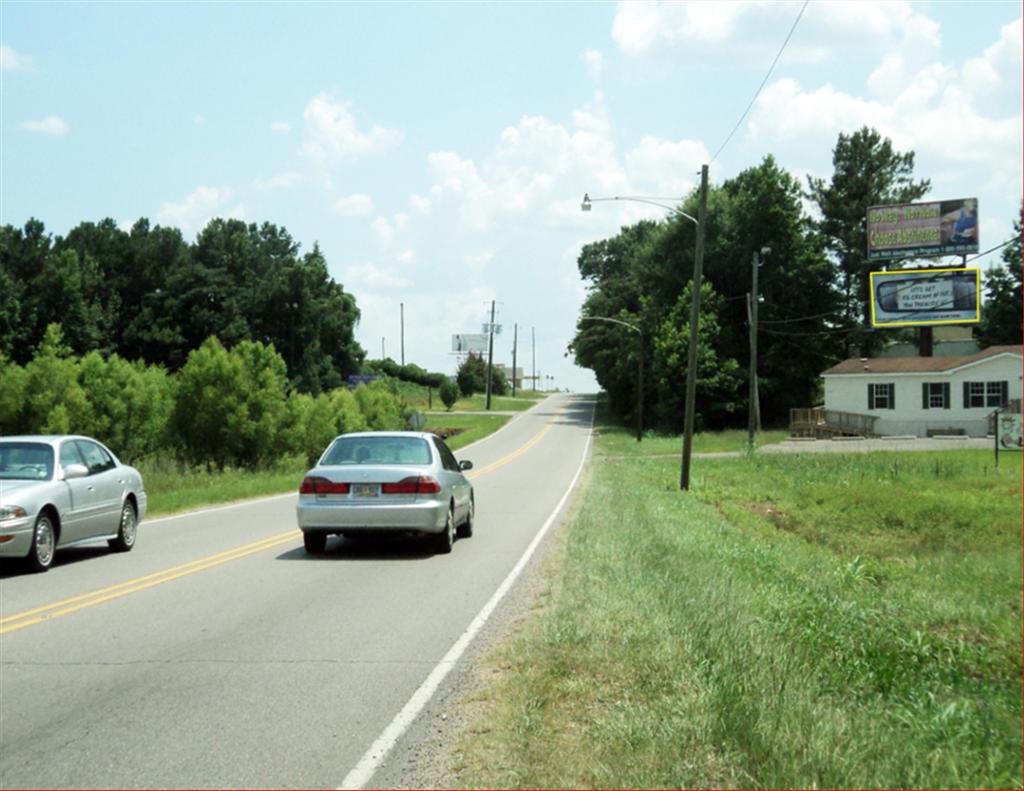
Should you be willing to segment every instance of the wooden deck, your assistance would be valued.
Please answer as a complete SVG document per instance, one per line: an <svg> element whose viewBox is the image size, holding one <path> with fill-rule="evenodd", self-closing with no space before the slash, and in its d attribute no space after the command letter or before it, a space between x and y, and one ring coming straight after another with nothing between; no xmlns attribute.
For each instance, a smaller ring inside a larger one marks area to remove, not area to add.
<svg viewBox="0 0 1024 791"><path fill-rule="evenodd" d="M790 409L790 435L796 437L831 438L839 436L854 436L873 437L877 435L874 429L877 416L859 414L827 409L823 407Z"/></svg>

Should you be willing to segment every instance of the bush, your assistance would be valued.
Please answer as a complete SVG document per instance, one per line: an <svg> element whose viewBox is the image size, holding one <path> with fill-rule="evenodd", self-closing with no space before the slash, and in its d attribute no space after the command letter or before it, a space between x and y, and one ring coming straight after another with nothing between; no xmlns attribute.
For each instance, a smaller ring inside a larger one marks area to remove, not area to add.
<svg viewBox="0 0 1024 791"><path fill-rule="evenodd" d="M63 344L63 335L59 324L49 324L36 355L24 368L24 397L15 422L14 433L37 434L55 434L78 433L78 427L87 423L90 416L90 406L85 392L78 382L79 361L71 356L69 348Z"/></svg>
<svg viewBox="0 0 1024 791"><path fill-rule="evenodd" d="M447 410L450 412L460 395L459 388L455 381L449 378L445 378L441 384L439 390L439 395Z"/></svg>
<svg viewBox="0 0 1024 791"><path fill-rule="evenodd" d="M228 352L216 337L211 337L191 353L178 375L178 393L172 423L182 442L185 457L195 463L204 462L222 467L229 464L251 467L264 465L279 454L278 440L286 409L286 364L274 349L257 342L243 341Z"/></svg>
<svg viewBox="0 0 1024 791"><path fill-rule="evenodd" d="M457 384L462 394L470 396L478 392L483 392L486 387L486 365L481 356L470 353L460 365L457 372Z"/></svg>
<svg viewBox="0 0 1024 791"><path fill-rule="evenodd" d="M369 430L402 430L406 427L400 400L384 383L374 382L367 385L359 384L354 393L356 401Z"/></svg>

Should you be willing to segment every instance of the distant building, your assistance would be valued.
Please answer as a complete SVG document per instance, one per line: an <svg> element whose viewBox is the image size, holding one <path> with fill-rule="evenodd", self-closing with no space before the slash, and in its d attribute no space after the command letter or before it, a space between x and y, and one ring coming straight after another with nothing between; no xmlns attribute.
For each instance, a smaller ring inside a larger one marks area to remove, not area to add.
<svg viewBox="0 0 1024 791"><path fill-rule="evenodd" d="M922 357L916 356L849 359L823 372L825 388L825 410L875 417L873 433L880 435L911 435L924 437L931 433L957 433L985 437L989 429L989 417L995 409L1022 398L1022 345L992 347L967 355Z"/></svg>
<svg viewBox="0 0 1024 791"><path fill-rule="evenodd" d="M513 377L511 368L499 363L494 364L495 369L500 370L505 376L511 386L513 383ZM516 390L521 390L523 385L523 368L517 367L515 370L515 385Z"/></svg>

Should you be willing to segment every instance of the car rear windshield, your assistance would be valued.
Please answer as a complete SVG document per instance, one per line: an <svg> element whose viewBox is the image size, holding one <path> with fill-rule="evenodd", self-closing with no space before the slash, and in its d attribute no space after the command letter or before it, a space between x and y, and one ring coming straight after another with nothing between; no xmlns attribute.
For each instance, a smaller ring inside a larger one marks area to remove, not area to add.
<svg viewBox="0 0 1024 791"><path fill-rule="evenodd" d="M325 455L322 464L329 465L371 464L378 465L427 465L431 463L431 454L428 444L424 439L416 437L363 436L365 437L341 437L332 444Z"/></svg>
<svg viewBox="0 0 1024 791"><path fill-rule="evenodd" d="M0 442L0 479L17 480L48 480L52 478L54 469L54 455L52 447L48 444L25 442Z"/></svg>

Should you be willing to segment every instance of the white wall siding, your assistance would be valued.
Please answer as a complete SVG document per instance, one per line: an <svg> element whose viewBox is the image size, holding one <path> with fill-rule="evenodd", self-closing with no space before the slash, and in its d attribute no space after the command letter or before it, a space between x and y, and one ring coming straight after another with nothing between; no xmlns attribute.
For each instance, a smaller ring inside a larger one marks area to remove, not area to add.
<svg viewBox="0 0 1024 791"><path fill-rule="evenodd" d="M1007 381L1008 399L1022 399L1022 357L1012 354L989 358L953 371L922 373L891 373L837 374L825 376L825 408L879 417L874 428L879 434L927 436L929 430L962 430L971 436L986 436L988 428L988 415L996 408L991 406L964 408L963 390L965 382L986 382ZM923 383L949 383L950 403L948 409L923 409L922 388ZM874 384L895 384L895 409L868 409L868 386Z"/></svg>

